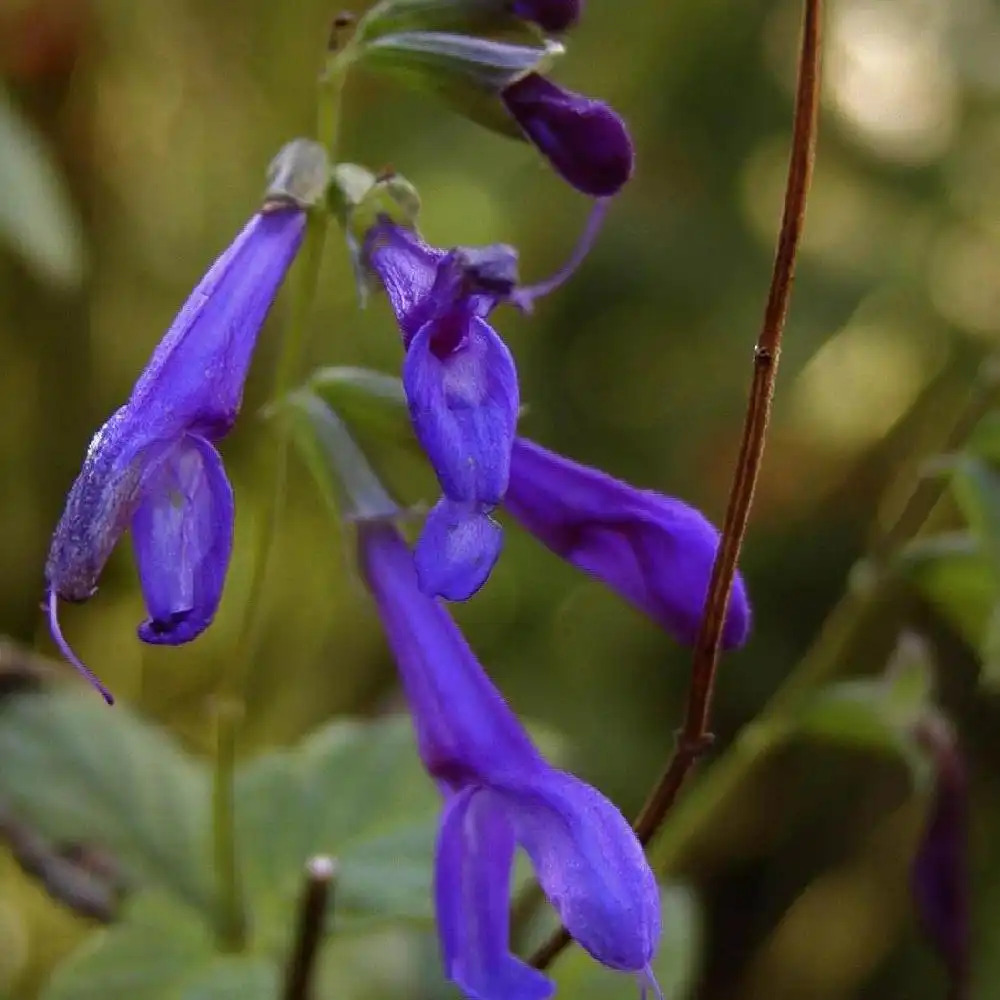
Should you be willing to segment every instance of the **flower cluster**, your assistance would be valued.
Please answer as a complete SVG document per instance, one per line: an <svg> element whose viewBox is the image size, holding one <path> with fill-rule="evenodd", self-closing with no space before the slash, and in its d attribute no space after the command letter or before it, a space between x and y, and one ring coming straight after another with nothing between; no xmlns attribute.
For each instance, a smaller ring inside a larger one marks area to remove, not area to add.
<svg viewBox="0 0 1000 1000"><path fill-rule="evenodd" d="M597 790L546 762L483 670L439 599L467 600L484 584L503 547L497 510L505 510L553 552L618 592L683 643L695 640L720 536L706 518L680 500L641 490L518 437L519 391L515 361L491 321L503 303L524 309L562 283L587 253L608 203L632 171L632 145L622 120L605 105L567 92L533 70L506 83L498 96L511 117L566 181L599 201L572 261L552 280L526 288L519 285L516 251L506 246L439 248L427 244L410 224L376 209L358 237L344 216L364 277L383 286L396 318L404 350L402 381L413 429L442 488L412 552L392 523L396 508L383 490L373 504L344 511L357 524L361 565L396 660L412 710L419 752L445 800L437 848L435 892L444 964L449 976L477 1000L541 1000L552 992L552 982L510 953L508 886L515 850L522 846L567 930L597 960L655 987L650 965L660 937L660 894L640 843L619 810ZM148 616L137 631L143 642L175 645L193 640L209 626L219 605L233 545L234 497L215 444L233 427L258 334L306 233L308 215L322 222L329 172L323 151L300 141L272 173L269 199L191 293L126 402L94 436L53 538L45 571L50 625L65 655L111 700L111 696L73 653L59 629L58 602L87 600L121 534L130 529ZM580 16L580 0L505 0L501 8L547 31L565 32ZM742 580L737 578L724 628L724 646L738 646L748 635L750 610ZM345 484L362 459L356 455L335 470ZM369 468L365 489L382 491ZM341 206L361 205L340 190Z"/></svg>

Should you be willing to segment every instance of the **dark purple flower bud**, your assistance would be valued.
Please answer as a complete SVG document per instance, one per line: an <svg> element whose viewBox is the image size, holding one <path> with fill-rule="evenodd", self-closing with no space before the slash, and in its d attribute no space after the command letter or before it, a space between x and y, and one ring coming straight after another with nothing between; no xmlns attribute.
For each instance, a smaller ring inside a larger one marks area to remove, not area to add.
<svg viewBox="0 0 1000 1000"><path fill-rule="evenodd" d="M647 490L640 490L595 469L580 465L519 436L514 440L509 481L503 506L529 531L555 553L606 584L648 614L680 642L692 645L698 632L720 534L698 511L678 500ZM741 645L749 634L750 610L742 576L736 575L723 634L723 644L727 649Z"/></svg>
<svg viewBox="0 0 1000 1000"><path fill-rule="evenodd" d="M918 740L929 752L934 770L934 788L926 824L911 871L912 886L916 908L930 939L943 958L953 983L953 996L964 996L968 975L969 924L970 916L967 831L968 821L968 789L964 763L951 728L944 719L932 715L918 729Z"/></svg>
<svg viewBox="0 0 1000 1000"><path fill-rule="evenodd" d="M517 17L536 24L546 31L556 33L565 32L579 20L583 0L514 0L512 10Z"/></svg>
<svg viewBox="0 0 1000 1000"><path fill-rule="evenodd" d="M606 197L616 194L632 175L634 156L632 142L622 119L606 104L563 89L537 73L530 73L502 90L501 97L506 107L526 135L566 181L583 193L593 197Z"/></svg>
<svg viewBox="0 0 1000 1000"><path fill-rule="evenodd" d="M130 526L148 618L138 629L144 642L178 644L192 640L210 624L219 603L232 546L234 497L214 443L230 431L240 407L244 384L257 336L305 233L305 211L283 203L254 216L194 290L152 356L126 404L95 434L53 537L46 567L52 633L69 660L91 677L60 634L56 613L57 600L83 601L91 596L111 550Z"/></svg>
<svg viewBox="0 0 1000 1000"><path fill-rule="evenodd" d="M378 608L411 707L420 755L446 800L437 843L435 893L439 935L446 974L475 1000L543 1000L552 993L553 983L511 953L509 938L509 900L512 866L517 846L522 847L534 865L540 884L572 936L599 962L652 983L650 963L660 938L660 902L656 881L633 831L617 808L596 789L547 764L482 668L445 609L419 587L411 553L394 528L384 521L360 523L359 534L363 571Z"/></svg>

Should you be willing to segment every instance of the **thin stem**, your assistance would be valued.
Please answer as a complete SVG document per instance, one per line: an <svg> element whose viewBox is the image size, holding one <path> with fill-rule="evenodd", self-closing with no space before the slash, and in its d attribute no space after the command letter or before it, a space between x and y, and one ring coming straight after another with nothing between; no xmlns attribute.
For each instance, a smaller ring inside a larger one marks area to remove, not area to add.
<svg viewBox="0 0 1000 1000"><path fill-rule="evenodd" d="M782 340L813 166L818 116L821 0L805 0L791 153L782 222L762 328L755 347L753 375L738 460L708 592L705 612L696 642L684 719L674 753L634 824L641 843L647 844L662 822L695 762L710 743L709 722L723 630L732 586L746 530L764 450ZM531 957L531 965L544 970L570 940L563 928Z"/></svg>
<svg viewBox="0 0 1000 1000"><path fill-rule="evenodd" d="M274 465L274 483L258 525L253 548L254 562L233 673L223 682L225 691L218 715L218 742L213 779L213 839L218 891L218 934L224 947L239 951L245 944L244 901L235 831L233 783L238 735L247 685L259 649L263 593L285 497L290 437L283 421L278 425ZM316 293L326 237L327 217L323 205L311 211L296 273L289 320L279 356L273 390L275 400L289 393L298 375L305 344L307 324ZM342 92L351 49L350 43L342 52L330 53L318 88L316 136L328 151L331 163L335 163Z"/></svg>
<svg viewBox="0 0 1000 1000"><path fill-rule="evenodd" d="M261 607L264 584L268 574L279 519L284 505L290 439L285 425L279 422L274 463L274 488L269 494L259 522L254 545L254 559L236 664L241 674L233 685L238 695L242 693L259 644L259 631L263 618ZM305 345L308 320L316 294L326 237L327 217L323 209L315 209L310 216L298 267L289 320L278 361L272 395L274 400L280 400L292 389L299 372ZM336 150L339 134L340 107L344 83L351 56L350 43L343 51L331 54L320 81L317 100L316 139L328 149L331 163L336 163Z"/></svg>
<svg viewBox="0 0 1000 1000"><path fill-rule="evenodd" d="M236 845L235 826L234 780L236 756L236 737L242 708L238 703L228 699L220 703L217 713L216 755L213 776L213 859L219 887L217 923L217 934L223 949L234 952L242 951L246 941L246 925L242 882L240 876Z"/></svg>
<svg viewBox="0 0 1000 1000"><path fill-rule="evenodd" d="M740 732L730 748L670 812L670 822L661 828L651 854L654 869L661 873L674 870L685 853L711 825L720 807L744 785L757 765L788 733L787 720L802 697L832 677L882 615L897 578L894 569L901 550L923 527L947 487L947 479L940 475L923 475L919 477L894 523L873 543L870 553L857 565L849 587L825 621L824 625L795 670L773 695L760 715ZM960 446L975 426L997 402L998 386L989 376L963 408L941 448L946 454Z"/></svg>
<svg viewBox="0 0 1000 1000"><path fill-rule="evenodd" d="M329 906L329 900L337 871L335 861L328 856L316 856L309 861L306 867L306 881L300 901L298 923L293 950L290 958L282 1000L309 1000L313 993L312 987L317 954L322 939Z"/></svg>

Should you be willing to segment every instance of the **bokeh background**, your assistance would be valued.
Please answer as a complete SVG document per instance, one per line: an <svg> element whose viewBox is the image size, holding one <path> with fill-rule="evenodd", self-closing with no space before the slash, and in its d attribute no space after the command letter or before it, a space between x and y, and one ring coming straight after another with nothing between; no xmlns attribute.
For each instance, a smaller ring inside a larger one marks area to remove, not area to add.
<svg viewBox="0 0 1000 1000"><path fill-rule="evenodd" d="M751 644L724 660L714 725L722 747L796 664L864 551L886 490L928 453L1000 332L1000 9L995 0L828 0L820 151L764 473L743 564L756 615ZM6 242L0 256L0 632L51 653L38 607L48 538L93 430L119 405L188 291L257 205L266 163L282 143L311 129L315 79L333 10L324 0L279 4L255 0L0 0L0 77L13 102L47 141L77 223L33 242ZM771 262L786 166L800 5L792 0L593 2L556 73L561 82L609 101L626 116L637 142L637 175L615 204L600 241L575 279L528 318L508 312L497 319L518 360L528 413L522 429L546 445L644 486L681 496L721 521ZM672 873L696 886L705 910L699 996L710 1000L922 1000L944 996L945 977L912 916L906 870L922 814L898 768L864 757L795 745L759 773ZM504 560L481 595L457 612L474 646L518 711L562 735L573 767L633 813L662 765L679 718L690 657L630 608L510 527ZM556 269L575 241L588 207L523 146L487 133L393 83L357 73L347 87L341 156L377 168L392 164L421 189L424 235L440 244L515 243L527 281ZM377 713L397 699L395 673L344 542L297 463L266 594L264 645L251 675L245 752L290 742L332 715ZM257 413L269 390L285 304L280 302L261 340L239 425L222 447L238 496L236 557L217 624L197 643L180 649L142 648L133 635L143 611L127 544L114 554L95 600L64 613L67 635L114 690L172 728L195 753L210 752L211 696L235 652L247 589L254 522L266 502L271 433ZM845 673L880 667L904 617L932 637L945 704L963 732L974 780L973 850L979 997L1000 996L1000 886L997 701L975 691L975 658L922 600L905 594L857 645ZM0 991L27 998L88 927L53 906L11 861L0 862ZM309 367L338 362L398 371L401 347L384 301L358 309L345 246L331 238L310 332ZM434 499L430 474L386 448L381 464L406 502ZM0 192L5 208L46 223L44 207L10 186Z"/></svg>

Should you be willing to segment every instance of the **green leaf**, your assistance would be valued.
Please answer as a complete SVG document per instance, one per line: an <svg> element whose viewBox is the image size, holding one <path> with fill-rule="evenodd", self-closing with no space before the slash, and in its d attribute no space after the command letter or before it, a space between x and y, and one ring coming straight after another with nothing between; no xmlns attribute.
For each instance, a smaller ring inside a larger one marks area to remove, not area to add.
<svg viewBox="0 0 1000 1000"><path fill-rule="evenodd" d="M45 140L16 107L4 89L0 85L0 237L16 250L39 275L56 286L71 287L79 284L83 271L83 249L80 225L62 179Z"/></svg>
<svg viewBox="0 0 1000 1000"><path fill-rule="evenodd" d="M966 454L959 457L954 464L951 481L952 492L974 536L980 543L982 552L989 560L994 572L1000 580L1000 472L988 461Z"/></svg>
<svg viewBox="0 0 1000 1000"><path fill-rule="evenodd" d="M795 715L793 732L812 738L831 741L846 746L892 753L901 753L903 737L887 705L886 686L882 679L863 679L840 682L822 689L809 698Z"/></svg>
<svg viewBox="0 0 1000 1000"><path fill-rule="evenodd" d="M311 473L330 512L338 521L347 516L372 519L389 518L398 514L398 507L388 494L344 424L324 400L306 388L292 393L281 402L279 411L289 423L292 440Z"/></svg>
<svg viewBox="0 0 1000 1000"><path fill-rule="evenodd" d="M247 955L243 956L217 956L201 974L190 978L176 995L181 1000L276 1000L280 995L281 970L276 960L259 956Z"/></svg>
<svg viewBox="0 0 1000 1000"><path fill-rule="evenodd" d="M980 649L980 683L988 690L992 692L1000 691L1000 602L993 609L988 619Z"/></svg>
<svg viewBox="0 0 1000 1000"><path fill-rule="evenodd" d="M921 787L929 777L929 760L917 737L919 725L933 709L933 671L929 650L919 636L903 633L883 676L837 682L819 690L806 700L789 722L789 733L836 743L843 746L886 754L900 759L909 768L914 785Z"/></svg>
<svg viewBox="0 0 1000 1000"><path fill-rule="evenodd" d="M404 84L433 94L459 113L485 127L513 138L524 139L521 129L504 107L500 98L502 90L531 72L545 72L564 50L559 43L548 41L541 47L512 44L459 34L430 31L404 31L379 37L361 46L359 61L368 68L394 75Z"/></svg>
<svg viewBox="0 0 1000 1000"><path fill-rule="evenodd" d="M207 912L210 898L207 844L209 788L205 771L163 732L136 717L124 706L109 707L90 691L29 693L11 699L0 708L0 796L20 819L55 841L87 841L109 849L137 881L167 888L189 904Z"/></svg>
<svg viewBox="0 0 1000 1000"><path fill-rule="evenodd" d="M663 932L659 949L651 966L666 1000L682 1000L692 995L700 966L702 946L702 932L700 912L694 893L683 885L661 886ZM622 983L622 974L603 967L579 948L571 948L552 970L557 986L557 995L575 1000L619 1000L627 994L628 987Z"/></svg>
<svg viewBox="0 0 1000 1000"><path fill-rule="evenodd" d="M483 34L520 31L531 38L527 27L510 13L510 0L384 0L373 7L358 25L356 39L368 41L392 32L419 30L429 30Z"/></svg>
<svg viewBox="0 0 1000 1000"><path fill-rule="evenodd" d="M295 750L268 754L246 765L237 776L238 835L253 914L254 932L269 940L286 936L290 913L300 893L306 861L318 853L336 858L339 872L335 895L336 919L355 919L367 922L401 919L429 920L432 916L431 869L440 803L438 794L419 763L408 719L397 718L372 724L340 720L311 735Z"/></svg>
<svg viewBox="0 0 1000 1000"><path fill-rule="evenodd" d="M980 542L969 532L956 532L919 540L907 546L900 560L899 568L973 649L980 648L993 609L1000 599L1000 584L988 559L984 556Z"/></svg>
<svg viewBox="0 0 1000 1000"><path fill-rule="evenodd" d="M196 968L209 965L215 954L215 946L206 924L168 898L141 893L133 899L119 924L91 935L78 950L57 968L42 996L42 1000L106 1000L117 997L127 997L131 1000L152 1000L170 995Z"/></svg>
<svg viewBox="0 0 1000 1000"><path fill-rule="evenodd" d="M41 1000L108 1000L121 997L130 1000L273 1000L278 994L280 971L276 960L252 955L220 955L207 925L188 910L164 897L143 893L133 900L120 924L92 935L68 960L57 968Z"/></svg>
<svg viewBox="0 0 1000 1000"><path fill-rule="evenodd" d="M411 448L423 455L414 433L401 380L396 377L368 369L346 366L334 366L319 369L310 377L309 386L319 395L351 426L375 433L380 437Z"/></svg>

